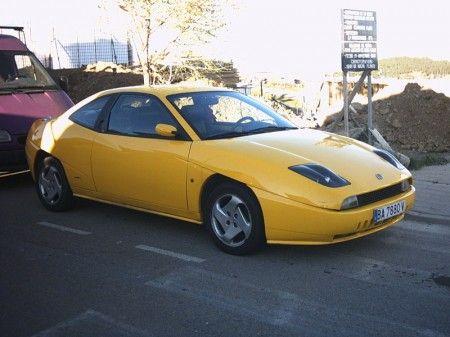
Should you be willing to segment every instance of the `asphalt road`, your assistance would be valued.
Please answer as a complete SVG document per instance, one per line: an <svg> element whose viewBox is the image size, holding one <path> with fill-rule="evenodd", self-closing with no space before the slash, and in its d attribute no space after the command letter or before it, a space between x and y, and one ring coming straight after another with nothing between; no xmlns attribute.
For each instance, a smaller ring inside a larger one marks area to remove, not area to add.
<svg viewBox="0 0 450 337"><path fill-rule="evenodd" d="M450 336L450 225L426 223L407 220L389 229L365 238L337 245L313 247L271 246L257 254L243 257L229 256L217 250L201 227L184 222L79 199L75 208L67 213L50 213L41 207L28 174L0 179L0 336L84 337L149 336L427 336Z"/></svg>

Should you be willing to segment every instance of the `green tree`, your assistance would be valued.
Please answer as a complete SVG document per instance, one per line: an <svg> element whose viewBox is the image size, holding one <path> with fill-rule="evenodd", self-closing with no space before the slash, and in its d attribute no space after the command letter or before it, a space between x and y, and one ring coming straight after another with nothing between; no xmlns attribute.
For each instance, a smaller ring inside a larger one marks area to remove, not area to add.
<svg viewBox="0 0 450 337"><path fill-rule="evenodd" d="M405 57L393 57L395 58L382 59L379 63L379 72L375 73L375 75L381 74L382 76L406 78L412 77L415 73L419 73L425 76L436 77L442 77L450 74L450 61L442 60L437 61L429 58Z"/></svg>
<svg viewBox="0 0 450 337"><path fill-rule="evenodd" d="M173 66L181 71L181 64L185 67L189 67L191 71L195 71L199 66L203 69L217 66L215 62L205 62L194 52L215 38L217 32L226 25L224 13L227 6L231 5L230 0L223 1L219 0L118 0L119 7L130 15L134 26L132 31L136 34L138 40L137 53L143 69L144 84L148 85L158 82L171 82Z"/></svg>

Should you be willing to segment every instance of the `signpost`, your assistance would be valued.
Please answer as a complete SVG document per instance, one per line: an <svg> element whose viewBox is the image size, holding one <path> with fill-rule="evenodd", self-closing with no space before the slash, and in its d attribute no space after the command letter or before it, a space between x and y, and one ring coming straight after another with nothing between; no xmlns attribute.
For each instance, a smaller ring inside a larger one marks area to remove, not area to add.
<svg viewBox="0 0 450 337"><path fill-rule="evenodd" d="M341 9L342 32L341 65L343 73L344 101L344 118L345 130L347 137L349 134L349 107L353 98L360 89L365 78L367 77L368 93L368 135L369 143L371 143L372 117L372 99L371 76L371 70L378 70L377 45L377 31L376 12L372 11L345 9ZM363 72L350 95L348 92L348 80L347 76L349 71L358 72Z"/></svg>

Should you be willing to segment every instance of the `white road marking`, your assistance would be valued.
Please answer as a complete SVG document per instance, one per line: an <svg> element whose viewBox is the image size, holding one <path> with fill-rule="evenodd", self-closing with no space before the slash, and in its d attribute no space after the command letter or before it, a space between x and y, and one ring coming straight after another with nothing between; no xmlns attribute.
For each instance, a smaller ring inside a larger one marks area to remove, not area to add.
<svg viewBox="0 0 450 337"><path fill-rule="evenodd" d="M376 336L392 335L393 330L399 335L411 336L436 337L442 337L446 335L439 331L406 324L393 318L383 317L372 314L370 308L367 312L326 305L317 301L306 299L295 293L272 288L267 288L259 284L249 283L240 279L190 266L172 272L161 277L148 281L145 285L204 302L224 310L234 313L238 317L249 317L258 321L278 327L283 327L295 331L299 335L306 335L311 337L336 335L352 337L357 337L365 335ZM318 326L314 325L319 312L322 324Z"/></svg>
<svg viewBox="0 0 450 337"><path fill-rule="evenodd" d="M89 235L93 233L87 231L76 229L69 227L55 224L44 221L40 222L37 222L38 225L44 226L62 231L69 232L80 235Z"/></svg>
<svg viewBox="0 0 450 337"><path fill-rule="evenodd" d="M155 247L144 245L136 245L135 248L160 254L180 259L186 261L190 262L201 263L205 261L206 260L198 257L192 256L191 256L167 250L162 249Z"/></svg>
<svg viewBox="0 0 450 337"><path fill-rule="evenodd" d="M92 310L87 310L87 311L75 317L59 323L50 328L33 335L32 337L55 337L78 336L85 336L89 335L102 336L142 337L149 337L150 334L127 324L115 321L114 319L99 312Z"/></svg>
<svg viewBox="0 0 450 337"><path fill-rule="evenodd" d="M21 170L23 171L11 172L8 171L4 172L0 172L0 178L8 177L21 174L31 172L28 170Z"/></svg>

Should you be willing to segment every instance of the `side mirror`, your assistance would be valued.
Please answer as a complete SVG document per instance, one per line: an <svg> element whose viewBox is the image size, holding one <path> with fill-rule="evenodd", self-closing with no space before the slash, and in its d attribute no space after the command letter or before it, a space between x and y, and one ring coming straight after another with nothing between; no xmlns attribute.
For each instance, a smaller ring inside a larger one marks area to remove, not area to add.
<svg viewBox="0 0 450 337"><path fill-rule="evenodd" d="M177 130L174 126L166 124L157 124L155 128L156 133L161 136L166 137L175 137L177 134Z"/></svg>
<svg viewBox="0 0 450 337"><path fill-rule="evenodd" d="M68 78L65 76L61 76L59 79L58 83L61 89L65 91L66 93L68 90Z"/></svg>

